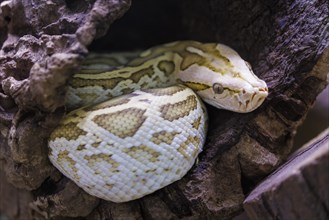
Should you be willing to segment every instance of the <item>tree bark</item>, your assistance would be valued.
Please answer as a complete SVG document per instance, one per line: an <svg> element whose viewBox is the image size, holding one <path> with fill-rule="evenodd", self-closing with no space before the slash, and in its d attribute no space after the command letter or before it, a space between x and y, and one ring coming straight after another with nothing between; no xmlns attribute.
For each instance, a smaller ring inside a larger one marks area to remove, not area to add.
<svg viewBox="0 0 329 220"><path fill-rule="evenodd" d="M252 191L244 202L244 207L250 219L260 220L263 219L276 219L303 220L311 219L324 220L328 219L329 213L329 190L328 186L329 176L329 129L327 129L319 135L301 149L294 153L285 164L280 167L271 175Z"/></svg>
<svg viewBox="0 0 329 220"><path fill-rule="evenodd" d="M0 211L13 219L39 219L83 216L89 219L229 219L241 212L244 197L258 182L281 164L291 151L292 142L297 126L301 124L316 97L327 84L326 77L329 67L328 2L321 0L260 1L256 0L244 1L217 0L164 1L160 3L150 0L134 1L131 9L122 19L111 26L107 35L103 39L111 23L124 14L130 5L130 0L64 1L49 1L33 4L26 0L1 1L0 22L0 81L0 132L1 193ZM150 195L138 200L120 204L103 201L89 195L59 173L49 162L47 155L47 139L64 113L65 84L78 68L88 50L103 50L132 49L180 39L190 39L225 43L239 52L241 56L252 64L255 74L267 82L271 94L260 109L248 114L233 113L208 107L210 121L207 141L198 163L184 178Z"/></svg>

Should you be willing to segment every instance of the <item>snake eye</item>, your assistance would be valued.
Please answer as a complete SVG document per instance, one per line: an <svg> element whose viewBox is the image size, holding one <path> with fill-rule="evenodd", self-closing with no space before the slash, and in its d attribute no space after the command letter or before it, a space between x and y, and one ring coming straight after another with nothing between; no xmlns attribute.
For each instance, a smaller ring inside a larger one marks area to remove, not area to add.
<svg viewBox="0 0 329 220"><path fill-rule="evenodd" d="M216 94L220 94L224 92L224 88L221 84L217 83L216 83L214 84L213 85L213 89Z"/></svg>

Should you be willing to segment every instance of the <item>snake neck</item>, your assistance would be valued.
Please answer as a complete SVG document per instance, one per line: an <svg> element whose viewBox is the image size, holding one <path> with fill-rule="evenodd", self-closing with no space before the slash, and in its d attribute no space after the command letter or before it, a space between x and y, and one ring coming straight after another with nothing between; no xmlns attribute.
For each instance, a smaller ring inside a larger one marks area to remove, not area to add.
<svg viewBox="0 0 329 220"><path fill-rule="evenodd" d="M160 46L154 47L143 52L129 62L118 68L110 71L100 71L96 68L103 68L104 65L100 66L94 62L99 62L99 56L96 60L92 57L88 59L80 72L74 75L69 85L66 103L70 110L71 109L90 104L94 104L114 97L130 93L136 90L141 89L158 88L170 86L180 81L176 73L180 72L182 67L186 68L187 66L192 64L195 60L187 49L193 44L201 44L193 41L185 41L183 42L177 42ZM112 57L102 57L104 59L112 61ZM108 69L109 63L107 62L105 66Z"/></svg>
<svg viewBox="0 0 329 220"><path fill-rule="evenodd" d="M156 87L161 87L175 84L177 79L175 72L179 71L179 67L177 66L178 60L174 58L174 53L168 52L150 60L145 61L140 65L136 66L129 63L125 66L111 71L107 71L99 73L89 73L85 70L81 73L75 74L70 82L69 86L75 89L90 87L94 88L99 87L103 90L109 90L115 96L129 93L135 90L140 89Z"/></svg>
<svg viewBox="0 0 329 220"><path fill-rule="evenodd" d="M107 90L115 90L120 95L131 92L131 90L156 87L162 87L172 85L182 81L182 73L193 65L202 66L218 71L215 66L212 65L212 60L208 58L205 54L221 58L224 63L229 63L226 57L222 56L216 48L217 44L213 43L204 44L194 41L179 41L151 48L141 53L136 57L128 62L123 66L115 70L98 72L88 68L88 66L93 67L95 64L93 59L88 59L87 65L77 74L74 75L72 80L69 85L74 88L92 87L98 85ZM193 80L194 76L190 77L184 75L184 82L190 85Z"/></svg>

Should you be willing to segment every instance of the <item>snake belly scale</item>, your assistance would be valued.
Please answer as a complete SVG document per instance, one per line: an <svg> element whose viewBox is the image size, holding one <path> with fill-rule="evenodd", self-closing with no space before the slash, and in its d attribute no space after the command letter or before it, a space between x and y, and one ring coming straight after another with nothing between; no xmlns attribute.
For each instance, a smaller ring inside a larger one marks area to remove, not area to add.
<svg viewBox="0 0 329 220"><path fill-rule="evenodd" d="M94 56L86 60L86 68L74 75L68 89L67 106L70 109L80 108L67 114L50 136L49 143L49 157L52 163L65 175L90 194L114 202L125 202L145 196L183 177L193 165L205 142L207 126L207 112L202 100L216 107L243 113L256 109L263 101L267 95L267 84L255 76L248 65L235 51L224 45L212 43L205 44L193 41L181 41L155 47L141 53L130 60L122 59L117 62L119 67L114 67L110 64L98 64ZM103 56L105 62L111 58Z"/></svg>

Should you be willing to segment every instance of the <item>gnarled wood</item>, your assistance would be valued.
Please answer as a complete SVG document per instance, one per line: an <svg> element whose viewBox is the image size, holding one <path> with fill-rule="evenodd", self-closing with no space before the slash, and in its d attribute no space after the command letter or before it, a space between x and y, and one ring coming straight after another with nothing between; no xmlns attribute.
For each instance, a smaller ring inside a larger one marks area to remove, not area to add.
<svg viewBox="0 0 329 220"><path fill-rule="evenodd" d="M0 15L0 78L1 82L0 95L0 151L1 175L0 184L5 186L1 194L11 187L5 181L21 189L5 203L0 202L0 211L14 219L29 219L59 218L63 216L85 216L89 219L118 219L122 216L126 219L203 219L229 219L241 211L245 194L261 179L281 164L290 152L295 131L304 118L319 92L326 86L329 54L328 17L329 11L327 1L317 0L283 0L266 2L257 0L245 1L216 0L164 1L160 4L150 0L134 1L131 10L119 21L111 27L107 37L94 40L106 33L110 24L127 10L130 4L129 0L57 1L42 1L36 5L24 0L2 1ZM255 74L267 82L270 90L270 95L262 107L256 111L248 114L233 113L208 107L210 118L209 132L204 152L200 156L199 163L181 180L142 199L122 204L115 204L97 199L85 193L51 166L47 157L47 138L62 116L66 82L78 67L92 41L91 49L112 49L106 46L115 44L115 48L136 48L185 38L203 41L213 41L225 43L236 50L252 64ZM17 209L8 209L7 203L15 206L18 197L22 199ZM136 31L136 20L140 23L151 19L150 25L140 25ZM172 17L169 11L176 11Z"/></svg>
<svg viewBox="0 0 329 220"><path fill-rule="evenodd" d="M328 219L329 201L329 190L328 186L329 176L329 129L327 129L291 156L287 162L279 168L251 192L244 202L244 207L250 219L287 219L292 220L313 219L324 220Z"/></svg>

